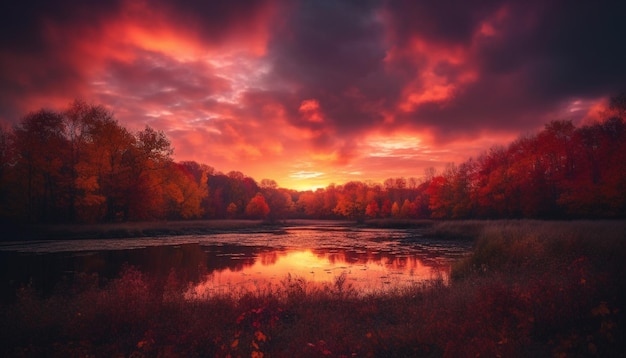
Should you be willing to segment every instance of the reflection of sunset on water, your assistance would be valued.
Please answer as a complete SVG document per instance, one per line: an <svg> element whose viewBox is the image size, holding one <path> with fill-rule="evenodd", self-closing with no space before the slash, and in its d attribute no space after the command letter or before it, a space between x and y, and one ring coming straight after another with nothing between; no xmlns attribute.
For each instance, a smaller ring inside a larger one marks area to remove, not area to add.
<svg viewBox="0 0 626 358"><path fill-rule="evenodd" d="M202 296L235 292L239 290L254 290L280 286L288 275L294 278L304 279L308 283L325 284L332 285L341 275L345 275L347 284L362 292L369 292L403 287L440 277L447 279L450 267L447 263L425 265L424 261L417 257L406 255L382 255L377 251L363 252L332 250L316 253L310 249L297 251L260 253L251 265L246 265L241 269L226 268L214 271L208 275L204 281L194 286L189 292L191 296Z"/></svg>
<svg viewBox="0 0 626 358"><path fill-rule="evenodd" d="M0 260L20 274L12 277L13 287L32 283L47 293L70 273L68 267L73 268L71 274L95 274L106 279L113 279L124 272L126 267L134 267L158 282L174 277L188 287L187 293L191 298L215 294L237 294L260 290L276 292L284 289L289 278L309 289L336 289L338 281L343 284L342 288L352 287L356 292L365 293L391 290L427 280L440 278L446 281L452 262L464 257L471 249L471 242L463 240L439 240L425 236L422 229L387 229L359 228L335 222L319 222L314 225L296 225L275 230L264 230L260 232L233 232L213 235L131 238L133 239L34 241L0 246Z"/></svg>

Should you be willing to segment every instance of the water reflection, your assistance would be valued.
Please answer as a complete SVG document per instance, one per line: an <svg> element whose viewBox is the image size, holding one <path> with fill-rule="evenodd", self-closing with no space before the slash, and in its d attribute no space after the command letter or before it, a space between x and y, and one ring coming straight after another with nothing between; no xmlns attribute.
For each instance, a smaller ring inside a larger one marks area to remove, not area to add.
<svg viewBox="0 0 626 358"><path fill-rule="evenodd" d="M273 251L259 254L254 261L240 267L231 267L213 271L200 283L192 287L189 293L190 297L199 297L232 292L235 290L252 291L274 286L281 286L287 275L303 279L307 282L333 285L343 274L347 283L360 292L371 292L401 287L436 278L447 279L450 269L450 260L442 257L437 260L426 260L414 255L397 255L376 251L324 250ZM235 256L230 258L237 262L238 258Z"/></svg>
<svg viewBox="0 0 626 358"><path fill-rule="evenodd" d="M0 242L0 301L10 300L19 287L29 285L45 294L61 289L59 285L69 285L77 274L96 274L103 284L118 276L125 266L135 267L148 277L161 281L174 271L181 282L191 285L190 294L201 295L239 289L256 289L278 284L289 275L300 278L312 283L331 284L344 274L347 283L356 289L367 292L405 286L441 275L446 280L452 262L470 250L470 243L463 241L438 241L422 237L421 232L414 230L397 230L365 229L336 226L304 226L290 228L276 232L236 232L212 235L99 240L63 240L39 242Z"/></svg>

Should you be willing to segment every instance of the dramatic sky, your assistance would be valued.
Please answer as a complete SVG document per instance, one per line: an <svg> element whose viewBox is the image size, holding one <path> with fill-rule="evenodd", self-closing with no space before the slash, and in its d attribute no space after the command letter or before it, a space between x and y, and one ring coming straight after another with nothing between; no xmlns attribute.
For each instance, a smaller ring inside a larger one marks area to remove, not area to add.
<svg viewBox="0 0 626 358"><path fill-rule="evenodd" d="M440 169L450 162L461 162L497 144L506 144L525 133L535 133L549 120L570 119L577 124L596 113L608 96L624 90L626 83L626 13L619 1L391 0L387 1L263 0L222 1L180 0L41 0L4 2L0 7L0 124L10 126L30 111L42 108L64 109L75 97L108 107L123 126L136 132L148 125L167 134L175 150L175 161L194 160L225 172L237 170L260 181L263 177L276 180L280 186L299 189L357 180L381 181L390 177L421 177L428 166Z"/></svg>

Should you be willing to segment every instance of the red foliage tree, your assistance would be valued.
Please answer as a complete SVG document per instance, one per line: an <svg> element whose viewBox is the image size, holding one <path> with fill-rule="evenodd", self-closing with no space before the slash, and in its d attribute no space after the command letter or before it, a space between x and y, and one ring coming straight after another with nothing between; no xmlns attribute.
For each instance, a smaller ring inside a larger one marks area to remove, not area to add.
<svg viewBox="0 0 626 358"><path fill-rule="evenodd" d="M378 203L374 200L373 200L367 205L365 215L371 218L375 218L378 216L380 209Z"/></svg>
<svg viewBox="0 0 626 358"><path fill-rule="evenodd" d="M245 211L246 215L252 218L265 218L270 212L270 208L266 201L264 196L260 193L257 193L249 202L246 207Z"/></svg>

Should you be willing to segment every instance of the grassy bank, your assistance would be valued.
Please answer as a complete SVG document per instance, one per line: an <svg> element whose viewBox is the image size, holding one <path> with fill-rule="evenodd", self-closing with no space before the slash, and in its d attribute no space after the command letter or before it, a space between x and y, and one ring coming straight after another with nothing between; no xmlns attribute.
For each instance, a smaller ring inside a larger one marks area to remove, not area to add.
<svg viewBox="0 0 626 358"><path fill-rule="evenodd" d="M0 239L6 241L35 240L96 239L151 237L189 235L205 235L236 232L262 232L276 230L291 226L320 226L333 225L354 226L355 222L342 220L326 220L292 219L273 222L258 220L214 219L216 220L190 220L166 221L122 222L90 224L58 224L27 226L14 225L10 226L0 224L0 228L4 234Z"/></svg>
<svg viewBox="0 0 626 358"><path fill-rule="evenodd" d="M260 220L183 220L179 221L162 221L130 222L87 224L70 224L42 225L27 227L13 227L2 239L9 241L32 240L84 239L130 238L139 237L190 235L210 234L226 232L252 230L260 230L266 228L268 224Z"/></svg>
<svg viewBox="0 0 626 358"><path fill-rule="evenodd" d="M131 267L117 279L104 283L92 276L84 277L76 284L61 288L52 297L42 298L28 288L21 289L16 303L0 308L1 341L0 354L4 356L219 356L263 357L374 356L395 357L418 356L431 357L498 356L623 356L625 350L626 252L626 222L597 222L474 221L434 223L432 229L443 235L472 232L475 238L475 252L455 265L449 286L438 280L406 289L366 296L347 286L341 275L333 285L318 286L296 277L285 277L280 285L259 287L254 291L191 298L185 295L188 286L173 271L167 279L157 282Z"/></svg>
<svg viewBox="0 0 626 358"><path fill-rule="evenodd" d="M385 218L383 219L370 219L365 221L362 225L367 227L378 228L395 228L399 229L406 228L419 228L426 229L432 227L434 222L428 219L419 220L413 219L403 219Z"/></svg>

